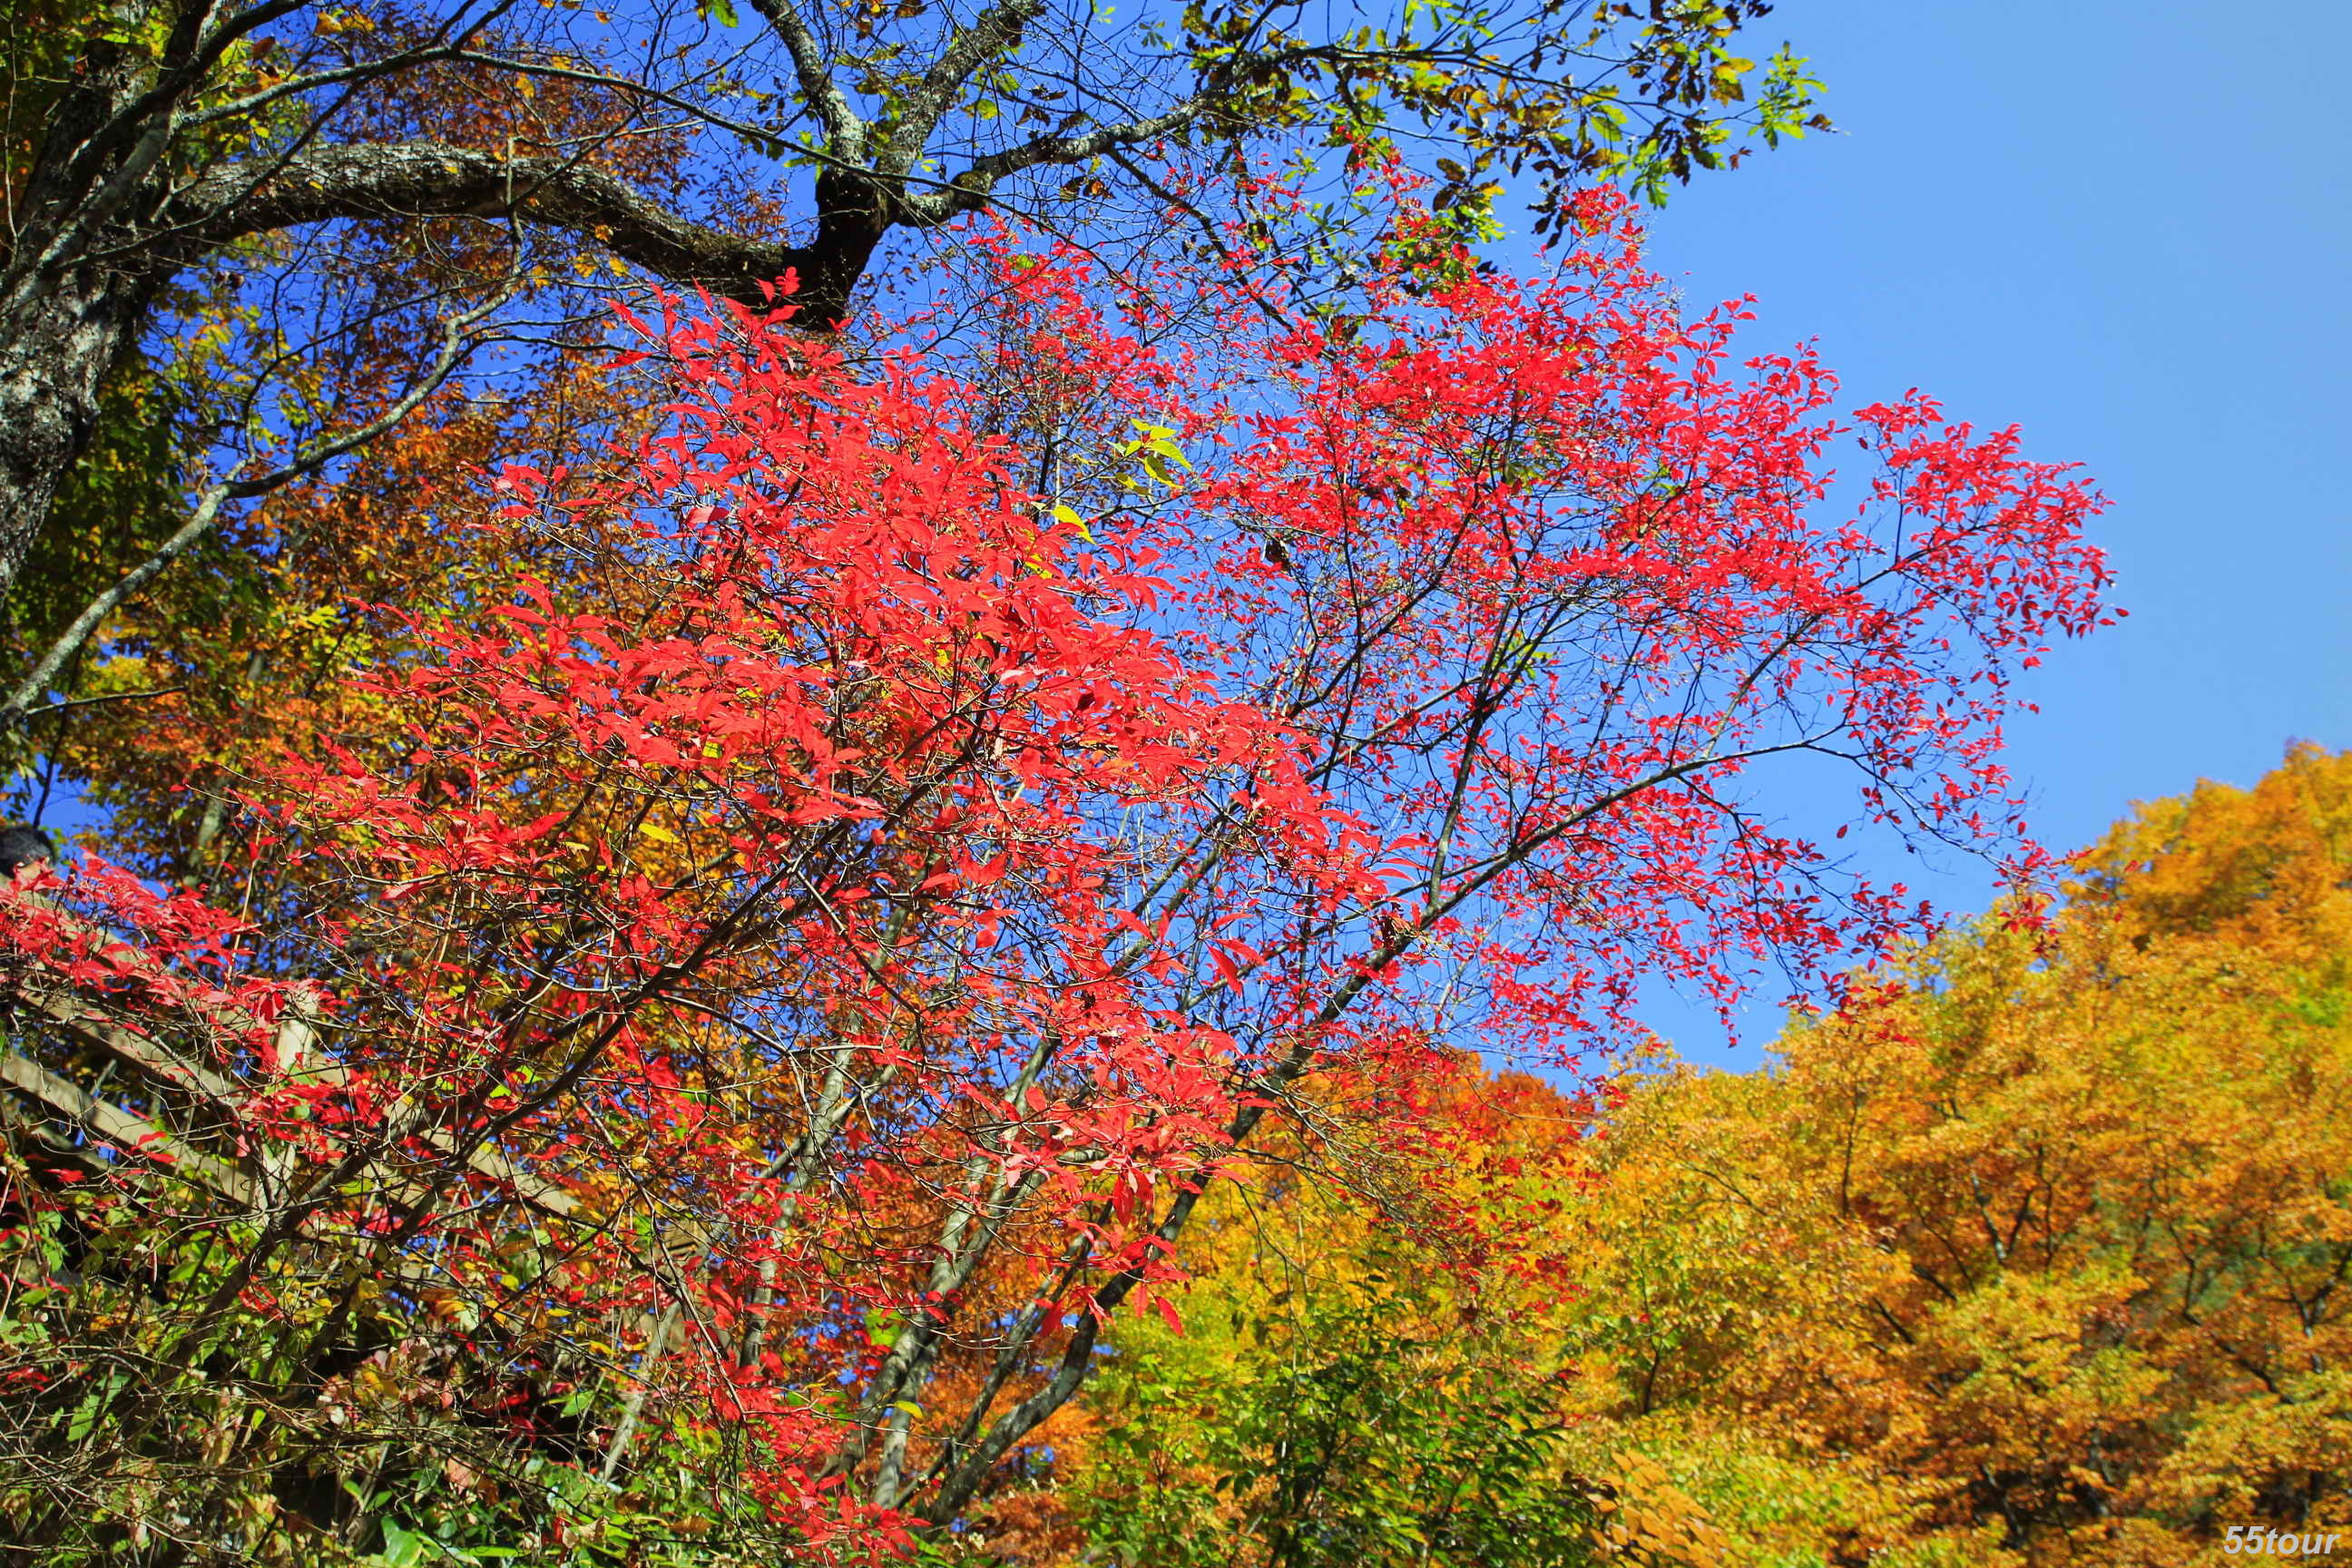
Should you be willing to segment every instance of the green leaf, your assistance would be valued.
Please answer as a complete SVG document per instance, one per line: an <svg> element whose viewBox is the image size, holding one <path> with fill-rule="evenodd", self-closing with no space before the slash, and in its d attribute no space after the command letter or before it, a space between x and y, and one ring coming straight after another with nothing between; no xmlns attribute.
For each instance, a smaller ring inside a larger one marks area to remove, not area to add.
<svg viewBox="0 0 2352 1568"><path fill-rule="evenodd" d="M378 1557L389 1568L411 1568L411 1565L446 1559L446 1554L432 1538L388 1520L381 1525L384 1543Z"/></svg>

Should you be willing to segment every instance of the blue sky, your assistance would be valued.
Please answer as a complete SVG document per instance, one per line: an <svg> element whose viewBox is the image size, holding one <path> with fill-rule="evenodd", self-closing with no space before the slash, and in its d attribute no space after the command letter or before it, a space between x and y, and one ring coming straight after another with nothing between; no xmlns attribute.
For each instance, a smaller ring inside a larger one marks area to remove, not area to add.
<svg viewBox="0 0 2352 1568"><path fill-rule="evenodd" d="M1759 296L1756 346L1816 338L1855 405L1920 386L1979 425L2021 424L2032 456L2080 460L2113 500L2100 530L2131 619L2087 643L2062 647L2028 693L2044 710L2014 727L2012 764L2031 784L2034 826L2053 847L2079 847L2136 801L2182 792L2201 777L2251 784L2294 738L2352 746L2352 189L2340 116L2342 64L2352 56L2352 8L2242 0L2224 5L2076 0L1785 0L1762 27L1814 59L1840 130L1693 183L1654 224L1653 260L1700 307L1747 291ZM1695 1011L1670 1007L1661 1020L1691 1059L1752 1067L1772 1026L1769 1007L1752 1015L1748 1042L1728 1054ZM1961 866L1912 882L1944 904L1979 906L1982 877Z"/></svg>

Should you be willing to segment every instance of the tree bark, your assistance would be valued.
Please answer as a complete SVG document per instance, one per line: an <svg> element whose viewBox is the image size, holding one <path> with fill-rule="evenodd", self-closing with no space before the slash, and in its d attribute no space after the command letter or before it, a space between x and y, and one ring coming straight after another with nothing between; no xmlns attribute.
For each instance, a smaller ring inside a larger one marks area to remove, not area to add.
<svg viewBox="0 0 2352 1568"><path fill-rule="evenodd" d="M11 586L60 489L94 436L101 383L135 336L154 290L131 280L82 276L61 280L20 315L17 331L0 339L0 596Z"/></svg>

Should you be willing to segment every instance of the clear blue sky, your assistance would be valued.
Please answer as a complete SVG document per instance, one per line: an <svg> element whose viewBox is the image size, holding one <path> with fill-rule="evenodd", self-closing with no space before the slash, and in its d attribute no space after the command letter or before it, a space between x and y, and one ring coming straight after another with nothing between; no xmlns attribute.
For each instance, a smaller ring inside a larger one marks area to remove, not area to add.
<svg viewBox="0 0 2352 1568"><path fill-rule="evenodd" d="M2352 747L2352 187L2342 73L2352 59L2352 7L2256 0L2193 5L2173 0L1783 0L1764 28L1814 58L1842 132L1755 158L1735 174L1699 177L1654 224L1653 260L1700 306L1746 291L1759 295L1758 345L1815 337L1855 404L1920 386L1979 425L2021 423L2033 456L2081 460L2114 502L2100 529L2131 619L2087 643L2063 647L2028 693L2044 710L2013 729L2012 764L2031 784L2036 829L2055 848L2086 843L2132 802L2181 792L2201 777L2250 784L2296 738ZM1692 1059L1754 1066L1772 1026L1765 1007L1735 1055L1684 1008L1662 1018ZM1914 882L1940 902L1977 908L1982 879L1960 868Z"/></svg>

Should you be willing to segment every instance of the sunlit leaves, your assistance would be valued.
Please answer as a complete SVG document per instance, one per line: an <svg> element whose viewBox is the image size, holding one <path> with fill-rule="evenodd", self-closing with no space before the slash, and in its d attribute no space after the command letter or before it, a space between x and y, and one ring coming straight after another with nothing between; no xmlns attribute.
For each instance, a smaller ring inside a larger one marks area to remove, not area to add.
<svg viewBox="0 0 2352 1568"><path fill-rule="evenodd" d="M2340 1433L2351 1325L2336 1284L2352 1250L2352 1188L2347 1188L2346 871L2352 764L2306 749L2247 792L2214 785L2143 809L2084 858L2082 882L2048 935L2000 917L1861 979L1841 1015L1792 1035L1771 1078L1675 1078L1635 1095L1592 1207L1591 1307L1574 1313L1610 1441L1643 1444L1696 1477L1719 1521L1759 1546L1777 1539L1785 1482L1762 1494L1717 1457L1743 1445L1822 1485L1809 1539L1854 1532L1886 1552L1966 1551L1966 1562L2141 1564L2209 1551L2221 1523L2340 1523L2352 1503Z"/></svg>

